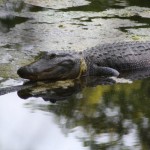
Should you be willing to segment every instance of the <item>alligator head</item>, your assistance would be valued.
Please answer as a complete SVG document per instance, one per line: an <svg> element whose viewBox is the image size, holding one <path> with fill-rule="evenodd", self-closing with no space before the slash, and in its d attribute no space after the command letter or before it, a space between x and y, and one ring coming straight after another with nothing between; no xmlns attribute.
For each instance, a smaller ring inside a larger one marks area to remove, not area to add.
<svg viewBox="0 0 150 150"><path fill-rule="evenodd" d="M57 80L70 79L74 79L79 77L86 69L86 65L84 60L83 59L81 54L77 53L73 54L68 52L50 52L52 53L45 52L43 56L36 61L26 66L20 68L17 72L20 77L31 80L35 81L42 80Z"/></svg>

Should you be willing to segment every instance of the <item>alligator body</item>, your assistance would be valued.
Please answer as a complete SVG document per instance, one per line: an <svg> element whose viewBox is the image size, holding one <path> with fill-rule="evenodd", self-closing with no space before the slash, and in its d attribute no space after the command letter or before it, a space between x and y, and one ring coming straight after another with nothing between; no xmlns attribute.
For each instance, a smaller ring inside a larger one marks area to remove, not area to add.
<svg viewBox="0 0 150 150"><path fill-rule="evenodd" d="M18 71L19 76L26 79L38 81L39 80L55 80L74 79L78 78L82 76L118 76L122 72L138 70L150 67L150 42L120 42L118 43L104 44L93 47L82 52L74 52L64 51L66 52L58 51L54 51L49 53L45 53L40 59L33 63L26 66L20 68Z"/></svg>

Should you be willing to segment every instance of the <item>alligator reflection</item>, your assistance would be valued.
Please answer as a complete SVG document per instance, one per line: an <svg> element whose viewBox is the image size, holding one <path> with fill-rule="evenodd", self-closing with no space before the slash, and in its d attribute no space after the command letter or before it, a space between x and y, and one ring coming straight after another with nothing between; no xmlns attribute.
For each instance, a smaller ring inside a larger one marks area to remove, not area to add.
<svg viewBox="0 0 150 150"><path fill-rule="evenodd" d="M115 83L115 82L113 79L109 78L91 77L87 78L89 79L82 78L81 80L75 80L73 81L69 80L63 81L59 81L52 83L51 82L49 83L45 82L47 83L41 82L43 83L38 83L34 86L29 88L18 91L18 96L23 99L26 99L30 97L41 97L46 101L54 102L62 100L68 100L74 95L78 93L84 89L86 87L94 87L98 85L103 85L110 84L108 85Z"/></svg>
<svg viewBox="0 0 150 150"><path fill-rule="evenodd" d="M102 84L104 88L111 85L119 83L131 83L132 81L146 78L150 76L150 69L144 70L146 69L134 72L122 73L120 76L120 78L102 77L84 77L79 80L73 80L75 81L70 80L62 81L58 81L53 83L51 82L48 83L48 81L44 82L37 82L37 84L33 86L26 88L22 90L18 91L18 96L23 99L26 99L30 97L41 97L46 101L54 102L62 100L68 100L74 95L86 89L87 88L91 88L98 86L102 86Z"/></svg>
<svg viewBox="0 0 150 150"><path fill-rule="evenodd" d="M33 88L26 90L19 91L18 94L22 97L26 98L31 96L38 97L38 96L43 97L44 100L48 100L53 102L59 100L69 100L65 101L57 102L57 105L53 105L51 104L47 106L41 104L37 106L32 106L32 108L35 107L43 111L52 112L56 115L58 123L65 131L79 126L83 128L86 135L85 137L80 137L81 141L92 150L93 149L129 149L129 147L140 149L150 149L150 122L149 124L150 116L150 91L149 93L150 85L150 79L148 78L141 80L136 81L132 84L115 84L114 79L105 78L105 80L102 78L93 78L93 80L87 80L81 84L77 83L73 86L67 89L55 89L54 91L48 90L42 93L42 94ZM124 75L124 77L128 77L136 79L143 78L148 76L149 71L142 72L144 71L133 74ZM107 140L103 141L104 135ZM98 85L100 84L106 84L104 85Z"/></svg>

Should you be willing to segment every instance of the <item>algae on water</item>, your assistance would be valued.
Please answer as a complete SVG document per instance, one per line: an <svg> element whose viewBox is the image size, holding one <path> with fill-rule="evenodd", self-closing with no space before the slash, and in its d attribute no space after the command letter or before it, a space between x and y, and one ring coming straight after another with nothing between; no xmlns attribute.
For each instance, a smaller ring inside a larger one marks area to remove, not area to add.
<svg viewBox="0 0 150 150"><path fill-rule="evenodd" d="M101 43L112 42L124 41L145 40L150 40L149 31L150 8L138 7L127 7L120 9L109 9L102 11L94 11L96 12L88 11L74 11L70 9L65 11L57 9L47 9L49 8L66 8L71 6L76 7L86 5L90 5L90 2L85 0L77 1L62 1L58 1L57 6L55 1L51 1L47 0L39 1L32 0L16 1L10 1L0 0L0 5L1 3L0 10L0 61L1 64L0 69L1 74L0 77L11 78L18 77L16 72L19 67L29 63L33 61L35 57L38 53L43 51L60 50L72 50L81 51L94 46ZM5 5L1 6L3 1Z"/></svg>

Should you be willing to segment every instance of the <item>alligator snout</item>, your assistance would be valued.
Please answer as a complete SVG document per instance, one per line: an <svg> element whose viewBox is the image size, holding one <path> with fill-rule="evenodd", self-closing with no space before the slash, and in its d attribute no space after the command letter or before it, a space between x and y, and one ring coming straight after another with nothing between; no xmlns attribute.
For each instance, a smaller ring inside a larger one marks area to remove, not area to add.
<svg viewBox="0 0 150 150"><path fill-rule="evenodd" d="M29 79L27 78L32 78L32 71L29 67L25 66L20 68L19 68L17 72L18 75L22 78Z"/></svg>

